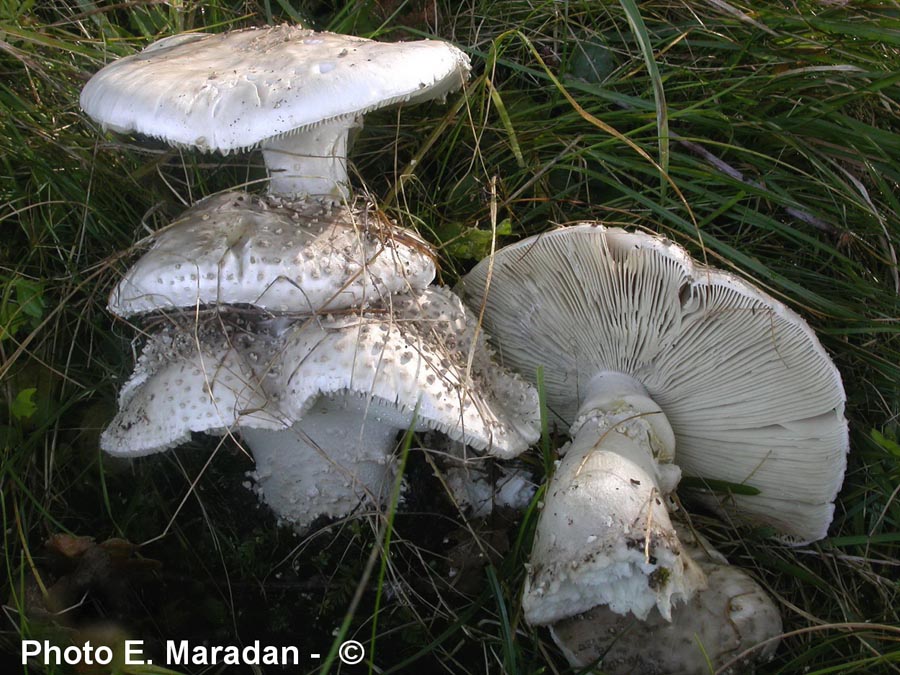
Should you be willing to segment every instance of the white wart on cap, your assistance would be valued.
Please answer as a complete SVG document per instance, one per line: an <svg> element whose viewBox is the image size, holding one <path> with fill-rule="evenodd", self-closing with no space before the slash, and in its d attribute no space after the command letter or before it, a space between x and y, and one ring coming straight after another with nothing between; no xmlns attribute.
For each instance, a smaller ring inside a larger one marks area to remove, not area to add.
<svg viewBox="0 0 900 675"><path fill-rule="evenodd" d="M94 75L82 91L81 106L88 115L113 131L141 133L177 145L227 153L261 146L271 175L270 192L292 197L315 195L346 197L346 160L348 131L359 124L363 114L385 106L438 99L460 88L467 78L470 66L465 54L448 43L435 40L388 43L285 25L215 34L186 34L160 40L137 54L113 62Z"/></svg>
<svg viewBox="0 0 900 675"><path fill-rule="evenodd" d="M435 275L434 255L426 243L411 231L371 221L375 213L325 205L314 201L285 203L235 191L209 197L188 210L158 236L152 248L129 270L110 295L109 308L115 315L127 316L164 309L190 308L207 304L247 304L270 311L310 313L365 306L383 301L388 295L424 289Z"/></svg>
<svg viewBox="0 0 900 675"><path fill-rule="evenodd" d="M524 466L501 465L481 457L459 452L450 452L440 454L438 464L444 467L444 484L453 503L469 518L487 518L497 509L518 512L524 511L533 499L538 487L534 480L533 472Z"/></svg>
<svg viewBox="0 0 900 675"><path fill-rule="evenodd" d="M349 513L361 502L383 493L393 476L393 454L397 433L409 429L439 431L460 442L500 457L516 456L537 440L539 417L536 392L532 387L495 365L483 340L473 341L475 320L452 293L432 287L419 296L394 296L390 313L370 312L312 319L293 327L261 349L256 345L247 351L272 399L277 399L287 419L295 424L289 433L246 429L242 437L257 461L258 488L263 498L280 517L303 528L320 515L339 517ZM475 349L471 373L467 373L469 349ZM365 477L355 472L357 462L365 462Z"/></svg>
<svg viewBox="0 0 900 675"><path fill-rule="evenodd" d="M584 224L530 238L497 252L492 261L482 261L461 283L459 291L472 309L485 305L484 326L496 338L504 363L530 378L543 365L548 408L572 426L573 444L586 456L603 439L604 451L619 453L625 482L652 480L652 491L664 496L678 481L677 473L743 485L758 495L728 494L718 502L734 519L773 527L786 542L801 543L823 538L833 515L833 500L842 482L848 445L843 386L838 372L807 324L788 308L729 273L697 266L682 248L657 237ZM577 543L561 545L563 530L542 532L541 515L534 552L572 550L585 557L597 552ZM651 548L629 563L652 581L660 558ZM553 597L558 577L531 578L535 592ZM560 570L581 564L576 560L553 559ZM662 616L668 615L668 598L657 598ZM617 492L608 484L598 506ZM646 597L629 610L640 616ZM678 557L678 547L670 547L666 555ZM634 528L648 522L647 512ZM567 487L556 485L561 496Z"/></svg>

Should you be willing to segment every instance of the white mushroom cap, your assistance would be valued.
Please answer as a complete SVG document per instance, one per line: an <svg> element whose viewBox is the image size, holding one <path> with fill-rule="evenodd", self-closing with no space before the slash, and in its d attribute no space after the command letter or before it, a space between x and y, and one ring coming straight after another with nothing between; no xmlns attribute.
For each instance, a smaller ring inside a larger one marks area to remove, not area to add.
<svg viewBox="0 0 900 675"><path fill-rule="evenodd" d="M81 92L81 108L107 128L120 132L137 132L175 144L225 152L253 148L266 139L334 120L356 116L391 104L438 99L459 88L468 76L469 64L465 54L448 43L432 40L397 43L383 43L361 38L285 25L212 34L196 33L176 36L155 42L137 54L113 62L94 75Z"/></svg>
<svg viewBox="0 0 900 675"><path fill-rule="evenodd" d="M89 115L107 127L120 132L136 131L175 144L225 152L259 146L270 177L268 192L293 198L311 196L329 201L344 201L349 194L346 158L350 131L361 125L363 113L392 104L440 99L463 85L469 73L469 60L460 50L444 42L429 40L401 43L386 43L287 26L276 26L215 35L192 34L160 40L139 53L106 66L89 81L82 92L81 105Z"/></svg>
<svg viewBox="0 0 900 675"><path fill-rule="evenodd" d="M701 537L699 541L686 529L676 528L686 551L698 564L706 576L709 585L695 594L691 600L674 608L670 622L654 609L644 622L631 615L620 615L601 605L583 614L566 619L551 626L551 634L571 665L577 669L595 664L608 675L629 675L633 673L648 675L699 675L713 671L727 675L753 672L753 665L769 661L777 647L782 624L777 607L761 587L744 571L731 565ZM767 640L765 644L725 670L720 670L740 654Z"/></svg>
<svg viewBox="0 0 900 675"><path fill-rule="evenodd" d="M267 429L284 429L280 411L261 391L255 375L243 356L234 349L227 334L213 327L195 331L171 325L150 338L143 350L132 376L119 393L119 411L100 438L101 449L114 456L134 457L161 452L190 440L191 431L222 434L240 427Z"/></svg>
<svg viewBox="0 0 900 675"><path fill-rule="evenodd" d="M265 386L291 420L301 420L321 395L353 394L368 401L379 416L395 413L399 430L408 427L415 411L417 430L437 430L472 447L503 458L518 455L539 438L539 416L537 394L533 387L495 365L483 338L473 340L476 322L453 293L431 286L420 295L394 296L389 314L368 313L317 317L297 325L259 353L276 355L267 364L252 352L250 358L266 377ZM474 350L471 373L467 372L470 348Z"/></svg>
<svg viewBox="0 0 900 675"><path fill-rule="evenodd" d="M409 230L368 222L373 214L311 201L287 203L254 197L239 191L210 196L187 211L159 235L152 248L129 270L110 295L109 309L117 315L126 316L163 309L193 307L199 304L250 304L267 310L308 313L354 307L380 302L388 295L426 287L436 274L433 254L426 243Z"/></svg>
<svg viewBox="0 0 900 675"><path fill-rule="evenodd" d="M640 382L665 414L676 436L676 461L684 474L746 485L759 490L759 495L727 495L720 504L732 517L773 526L787 542L802 543L825 537L845 469L848 438L844 410L845 398L840 375L809 326L790 309L734 275L698 265L676 244L644 234L584 224L532 237L497 252L492 261L484 260L461 282L459 290L469 306L477 310L486 301L485 328L494 336L504 363L530 378L542 365L548 408L571 425L591 377L607 370L626 374Z"/></svg>

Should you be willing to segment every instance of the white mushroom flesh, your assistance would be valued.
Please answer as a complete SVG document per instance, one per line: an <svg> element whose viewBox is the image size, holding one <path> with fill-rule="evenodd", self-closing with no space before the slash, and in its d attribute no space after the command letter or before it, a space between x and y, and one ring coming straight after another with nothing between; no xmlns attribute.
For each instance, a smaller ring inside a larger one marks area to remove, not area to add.
<svg viewBox="0 0 900 675"><path fill-rule="evenodd" d="M456 506L469 518L486 518L498 508L522 512L534 498L537 488L530 471L521 467L495 466L496 477L483 463L482 458L459 458L450 461L450 465L444 473L446 486Z"/></svg>
<svg viewBox="0 0 900 675"><path fill-rule="evenodd" d="M704 540L695 543L691 534L678 528L687 552L695 559L706 575L709 584L689 601L673 607L671 622L654 609L643 621L632 615L618 614L605 607L598 607L550 626L551 634L571 665L578 669L594 665L608 675L705 675L713 671L726 675L751 674L756 664L768 662L777 647L782 628L779 611L771 599L755 580L739 568L732 566Z"/></svg>

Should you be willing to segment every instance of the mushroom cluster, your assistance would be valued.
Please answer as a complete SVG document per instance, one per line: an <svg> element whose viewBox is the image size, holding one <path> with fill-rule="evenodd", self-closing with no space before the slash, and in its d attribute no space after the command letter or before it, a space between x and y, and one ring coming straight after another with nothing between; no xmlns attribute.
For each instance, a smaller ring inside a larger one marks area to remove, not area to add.
<svg viewBox="0 0 900 675"><path fill-rule="evenodd" d="M675 492L684 475L707 482L694 498L733 521L766 526L791 545L824 537L843 477L848 441L841 378L811 329L788 308L736 276L696 264L684 250L662 238L589 224L563 228L502 249L461 279L457 296L433 285L435 254L414 232L397 227L352 197L346 170L350 134L365 113L383 106L441 98L462 86L469 72L468 58L452 45L430 40L393 44L281 26L215 35L194 34L171 37L102 69L84 88L81 107L107 129L147 135L204 151L262 150L269 177L267 195L224 192L196 204L158 235L153 246L123 277L111 294L109 309L123 318L166 312L169 325L149 336L134 373L120 393L120 410L100 439L107 453L134 457L163 451L189 440L191 433L238 434L256 459L254 490L284 520L303 530L319 517L340 518L366 503L378 504L396 481L395 445L400 431L438 431L458 443L506 460L538 440L538 394L528 382L542 367L547 407L568 429L570 440L545 492L522 602L528 623L547 626L573 666L601 663L608 672L697 673L707 665L746 667L744 648L768 640L750 659L768 656L780 631L779 613L760 586L678 522ZM449 482L459 504L481 515L494 499L485 475L454 466ZM530 482L512 473L495 489L506 490L505 502L520 505L531 498ZM649 632L666 636L659 649L642 649ZM489 336L503 360L518 376L497 367Z"/></svg>
<svg viewBox="0 0 900 675"><path fill-rule="evenodd" d="M133 375L120 394L120 410L101 438L102 449L117 456L139 456L163 451L187 441L192 431L220 434L237 430L255 458L256 491L281 519L305 530L319 516L334 518L347 515L363 501L377 504L395 481L394 452L398 433L409 429L438 431L461 443L499 458L516 456L537 440L538 413L536 391L517 377L497 367L482 335L475 336L476 321L451 292L433 286L418 294L394 295L390 308L351 309L338 314L285 319L228 320L166 328L148 341Z"/></svg>
<svg viewBox="0 0 900 675"><path fill-rule="evenodd" d="M100 70L83 89L81 107L106 128L152 136L176 145L225 152L261 147L270 177L267 196L227 192L199 201L158 235L152 248L126 273L110 295L109 309L123 318L167 311L170 325L149 337L133 375L121 391L118 414L102 435L101 447L110 454L134 457L163 451L187 441L193 431L220 434L237 431L256 459L255 490L279 517L303 530L319 517L344 517L364 502L378 503L395 479L394 445L399 431L432 429L489 454L508 458L523 451L538 438L537 395L531 386L497 368L482 336L476 339L475 321L454 295L433 286L435 253L414 232L395 226L369 205L357 206L348 186L346 153L350 129L360 126L363 113L383 106L440 98L462 86L470 69L466 55L447 43L431 40L391 44L286 26L213 35L195 34L170 37Z"/></svg>
<svg viewBox="0 0 900 675"><path fill-rule="evenodd" d="M483 312L485 328L496 338L504 363L530 379L542 366L547 406L569 429L570 441L546 489L522 602L526 620L535 625L556 625L597 607L641 621L653 616L672 621L686 602L708 602L713 581L682 540L670 517L674 491L683 475L708 481L698 498L734 522L765 525L791 545L813 541L825 535L844 474L848 441L841 377L809 326L790 309L734 275L696 264L682 248L659 237L584 223L554 231L508 246L477 265L461 282L458 290L473 311ZM779 630L770 623L769 636ZM724 492L713 488L734 485Z"/></svg>

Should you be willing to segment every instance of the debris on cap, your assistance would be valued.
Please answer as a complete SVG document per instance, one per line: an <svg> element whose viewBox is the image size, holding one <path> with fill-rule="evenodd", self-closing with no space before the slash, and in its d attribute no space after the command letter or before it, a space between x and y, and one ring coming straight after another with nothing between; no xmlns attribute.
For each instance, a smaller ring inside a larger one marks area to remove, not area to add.
<svg viewBox="0 0 900 675"><path fill-rule="evenodd" d="M172 325L150 337L142 352L132 376L120 391L118 413L101 436L100 447L109 454L124 457L135 457L161 452L189 441L192 431L220 435L241 428L284 429L286 425L277 406L264 394L252 369L231 343L231 336L214 325L195 330Z"/></svg>
<svg viewBox="0 0 900 675"><path fill-rule="evenodd" d="M435 276L435 257L429 246L412 231L380 222L373 212L323 204L315 201L295 202L255 197L239 191L210 196L189 209L159 235L151 248L133 265L110 294L109 310L122 317L159 310L193 308L199 305L247 304L273 312L312 313L378 304L391 294L422 290Z"/></svg>

